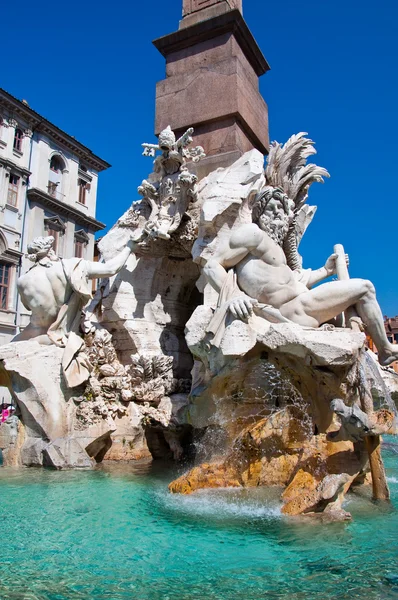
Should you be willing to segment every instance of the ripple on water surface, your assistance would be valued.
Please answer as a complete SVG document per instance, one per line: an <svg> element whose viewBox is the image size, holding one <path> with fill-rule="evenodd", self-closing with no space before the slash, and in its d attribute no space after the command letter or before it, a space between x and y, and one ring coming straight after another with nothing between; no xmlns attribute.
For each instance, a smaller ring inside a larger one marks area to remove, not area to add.
<svg viewBox="0 0 398 600"><path fill-rule="evenodd" d="M367 497L351 495L346 506L354 516L354 522L322 525L317 521L289 519L280 515L279 489L270 489L205 491L186 497L168 494L167 484L177 474L147 463L104 466L93 472L63 472L27 469L22 470L0 469L0 492L3 520L2 525L0 563L0 600L132 600L189 600L194 599L249 600L290 598L294 600L350 598L394 600L398 599L397 525L398 476L396 439L386 445L385 456L393 500L392 505L372 504Z"/></svg>

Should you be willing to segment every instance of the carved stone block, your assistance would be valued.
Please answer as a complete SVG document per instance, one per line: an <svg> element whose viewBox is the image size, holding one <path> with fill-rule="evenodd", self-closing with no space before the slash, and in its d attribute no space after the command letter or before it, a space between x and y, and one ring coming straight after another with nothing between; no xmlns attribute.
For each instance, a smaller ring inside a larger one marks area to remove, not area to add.
<svg viewBox="0 0 398 600"><path fill-rule="evenodd" d="M225 5L226 10L236 9L242 10L242 0L183 0L183 17L187 16L195 12L218 5Z"/></svg>

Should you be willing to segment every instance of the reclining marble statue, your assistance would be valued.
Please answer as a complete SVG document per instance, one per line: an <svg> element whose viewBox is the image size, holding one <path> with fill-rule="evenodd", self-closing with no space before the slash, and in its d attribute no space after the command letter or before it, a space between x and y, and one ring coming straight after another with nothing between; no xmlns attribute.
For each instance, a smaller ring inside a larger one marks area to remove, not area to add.
<svg viewBox="0 0 398 600"><path fill-rule="evenodd" d="M190 494L199 489L225 487L285 486L282 512L288 515L325 513L339 519L348 517L341 507L344 494L370 470L375 500L388 500L389 492L380 450L382 433L394 432L396 411L388 392L383 386L382 372L365 349L364 327L377 345L379 362L384 365L398 359L398 347L389 343L373 285L367 280L349 278L345 250L337 244L322 268L316 270L304 269L298 246L316 210L306 203L310 186L328 176L327 170L306 161L315 152L314 143L301 132L283 144L272 142L265 170L254 152L248 153L233 165L208 176L201 186L203 200L198 240L193 252L194 259L202 268L203 305L196 308L186 326L186 343L196 360L188 416L194 428L203 428L212 423L204 461L170 484L169 489L174 493ZM323 281L336 274L337 280Z"/></svg>
<svg viewBox="0 0 398 600"><path fill-rule="evenodd" d="M92 279L111 277L122 269L135 246L135 242L130 239L116 257L106 263L94 262L78 258L60 259L53 250L54 237L50 236L35 238L28 246L28 257L35 263L18 281L17 286L23 305L32 312L29 325L14 338L13 342L33 339L42 344L53 344L65 348L62 360L62 367L67 385L71 388L81 384L88 379L92 367L83 351L84 341L79 332L83 308L92 296Z"/></svg>
<svg viewBox="0 0 398 600"><path fill-rule="evenodd" d="M305 327L316 328L330 321L348 309L354 307L366 330L376 344L380 364L385 366L398 359L398 346L390 343L385 332L382 313L376 298L375 289L371 282L363 279L352 279L345 281L331 281L315 287L320 282L336 273L336 253L330 256L323 267L314 271L301 268L301 259L297 251L298 239L297 224L305 206L308 189L313 181L319 181L328 174L325 169L293 160L294 153L306 158L305 153L311 153L311 141L299 134L294 136L283 146L273 143L265 172L267 185L256 196L252 206L252 223L242 225L233 230L227 242L220 245L204 267L204 273L209 283L219 294L218 309L206 330L214 336L211 343L218 347L223 334L225 319L228 311L236 318L245 320L253 313L274 322L292 322Z"/></svg>

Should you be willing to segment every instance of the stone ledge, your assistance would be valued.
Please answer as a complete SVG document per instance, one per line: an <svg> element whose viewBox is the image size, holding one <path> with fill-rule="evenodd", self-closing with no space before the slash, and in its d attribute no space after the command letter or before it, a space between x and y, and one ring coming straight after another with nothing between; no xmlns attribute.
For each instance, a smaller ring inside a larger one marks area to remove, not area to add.
<svg viewBox="0 0 398 600"><path fill-rule="evenodd" d="M215 17L198 23L157 39L153 41L153 44L166 59L172 53L192 46L199 43L219 36L225 33L231 33L234 35L247 58L258 76L265 74L270 68L268 63L248 27L242 15L239 10L236 9Z"/></svg>

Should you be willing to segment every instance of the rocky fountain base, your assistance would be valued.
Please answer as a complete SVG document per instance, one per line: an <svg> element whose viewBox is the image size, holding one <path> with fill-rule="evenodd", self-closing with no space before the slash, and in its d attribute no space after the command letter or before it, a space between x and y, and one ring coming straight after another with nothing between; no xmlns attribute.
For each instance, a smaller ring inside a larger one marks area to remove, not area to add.
<svg viewBox="0 0 398 600"><path fill-rule="evenodd" d="M265 172L263 155L252 149L227 169L217 169L198 182L193 166L204 155L202 147L190 149L192 128L177 140L170 128L160 134L159 145L143 144L147 157L158 153L152 174L137 188L142 199L134 203L100 242L101 262L95 263L76 258L58 260L51 248L53 238L36 238L28 248L35 265L19 280L24 302L32 311L32 321L17 341L0 349L0 384L8 387L18 408L19 423L0 429L0 446L5 452L7 464L17 465L90 468L103 460L132 460L142 457L185 459L196 443L196 466L170 485L171 492L189 494L202 488L283 486L283 512L290 515L321 514L340 519L349 517L341 506L348 489L371 480L374 498L388 499L389 495L380 450L381 434L395 431L395 411L377 364L366 350L359 314L372 330L386 358L398 355L385 337L381 313L371 282L349 279L343 250L335 251L319 270L304 269L297 248L317 208L306 203L309 186L329 175L326 170L306 161L314 153L313 142L300 133L283 145L273 143ZM63 285L65 304L59 307L50 293L46 298L50 311L30 299L41 294L40 277L49 287ZM91 302L92 279L103 277ZM336 273L340 281L316 285ZM357 330L342 327L342 310L350 327L356 324ZM43 325L51 314L58 314L54 322Z"/></svg>
<svg viewBox="0 0 398 600"><path fill-rule="evenodd" d="M322 513L333 519L343 519L351 517L340 507L345 495L352 486L371 482L367 441L383 432L393 432L394 410L387 397L383 406L369 418L359 407L361 398L361 373L364 361L364 335L347 329L311 330L288 324L268 325L268 331L253 340L251 325L235 320L226 329L223 347L206 353L210 359L202 370L202 380L208 382L204 392L199 384L190 409L191 422L199 428L203 423L203 414L211 425L206 441L207 460L170 484L172 493L189 494L203 488L234 487L283 486L283 512L290 515ZM194 314L187 326L187 341L197 358L203 357L204 342L203 329L197 327L199 314ZM370 390L378 385L385 391L382 380L374 381L374 374L368 370L366 384ZM226 347L235 352L240 348L241 358L227 353ZM203 326L203 310L199 321Z"/></svg>

